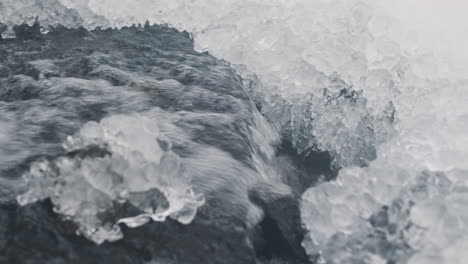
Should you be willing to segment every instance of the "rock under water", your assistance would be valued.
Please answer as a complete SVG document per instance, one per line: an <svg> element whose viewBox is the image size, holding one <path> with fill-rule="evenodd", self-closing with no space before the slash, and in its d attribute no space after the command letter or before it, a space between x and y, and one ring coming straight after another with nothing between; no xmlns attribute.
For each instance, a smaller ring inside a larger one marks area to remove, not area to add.
<svg viewBox="0 0 468 264"><path fill-rule="evenodd" d="M258 111L259 106L252 101L240 77L227 64L206 53L195 52L189 34L162 26L126 27L119 29L70 29L58 27L47 34L41 34L39 24L15 26L16 38L0 40L0 143L0 183L4 190L0 191L0 263L271 263L309 263L301 244L304 236L299 203L301 194L322 175L333 177L330 154L324 153L300 154L272 127ZM13 200L18 194L21 205Z"/></svg>

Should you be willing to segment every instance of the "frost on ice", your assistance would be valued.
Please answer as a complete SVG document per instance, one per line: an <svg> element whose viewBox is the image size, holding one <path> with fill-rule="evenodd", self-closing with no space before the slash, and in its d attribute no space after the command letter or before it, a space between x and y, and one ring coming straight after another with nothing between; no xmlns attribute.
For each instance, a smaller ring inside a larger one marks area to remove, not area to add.
<svg viewBox="0 0 468 264"><path fill-rule="evenodd" d="M103 119L100 123L88 122L77 135L68 138L64 146L68 154L54 160L36 162L25 176L30 190L17 199L22 205L46 198L50 198L56 212L77 223L79 227L79 232L97 243L120 239L122 234L117 224L124 223L131 227L137 227L151 220L162 221L170 217L184 224L190 223L196 214L197 208L204 203L203 195L195 193L191 188L190 180L185 173L181 158L171 151L171 143L159 130L157 121L143 115L133 116L116 115ZM121 215L122 208L132 207L134 212L128 209L127 215Z"/></svg>

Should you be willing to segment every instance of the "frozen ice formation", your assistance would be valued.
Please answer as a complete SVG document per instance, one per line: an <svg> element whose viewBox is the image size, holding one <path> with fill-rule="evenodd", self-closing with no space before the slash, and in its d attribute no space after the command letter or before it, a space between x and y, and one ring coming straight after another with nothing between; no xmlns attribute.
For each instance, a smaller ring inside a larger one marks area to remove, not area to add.
<svg viewBox="0 0 468 264"><path fill-rule="evenodd" d="M453 171L446 174L438 172L422 171L416 172L399 169L371 168L363 170L356 168L345 170L338 176L342 179L332 183L326 183L315 189L310 189L303 195L303 218L309 231L309 238L305 240L304 245L310 255L321 254L321 260L327 263L340 263L358 260L368 263L386 263L390 261L396 263L463 263L463 258L457 251L462 245L466 245L466 227L467 217L464 211L467 191L463 184L467 172Z"/></svg>
<svg viewBox="0 0 468 264"><path fill-rule="evenodd" d="M41 161L34 164L25 176L28 186L28 192L18 197L20 204L35 202L39 199L50 198L54 205L54 210L79 225L80 232L97 243L119 239L123 236L117 223L124 223L131 227L137 227L151 220L162 221L170 217L184 224L190 223L196 213L198 207L204 203L203 195L194 193L191 187L190 180L184 170L181 158L171 151L171 143L158 129L158 121L141 114L133 116L118 115L105 118L99 123L89 121L76 136L69 136L64 146L68 153L85 152L79 155L70 154L51 161ZM125 202L139 210L139 214L126 217L119 216L119 209Z"/></svg>
<svg viewBox="0 0 468 264"><path fill-rule="evenodd" d="M76 1L61 0L60 4L37 18L44 25L60 23L70 26L94 27L98 25L120 27L136 23L165 23L191 32L198 51L207 51L230 62L242 75L250 93L270 122L289 136L298 151L307 152L309 148L329 151L335 158L335 166L343 168L336 181L325 183L310 189L303 196L303 222L311 232L304 244L311 255L321 254L320 259L329 263L359 262L364 263L462 263L465 259L468 238L467 203L467 143L466 73L451 61L424 52L415 38L378 8L380 1L269 0L222 1L216 0L146 0L134 1L90 0ZM9 26L24 20L30 23L36 18L25 13L29 8L20 8L26 1L3 1L1 10L26 10L16 13L1 13L0 20ZM66 19L65 12L72 12L80 18L75 22ZM48 20L55 8L62 10L55 20ZM33 11L38 1L29 1Z"/></svg>
<svg viewBox="0 0 468 264"><path fill-rule="evenodd" d="M303 196L303 220L310 232L310 238L304 244L311 255L321 253L325 263L341 263L355 259L365 260L365 263L385 263L390 260L399 263L464 263L465 255L460 249L466 246L468 239L468 219L466 214L468 193L468 169L466 159L467 138L461 134L467 129L466 124L467 109L463 106L466 99L464 93L466 82L433 79L429 74L424 78L419 77L410 71L407 78L408 83L403 83L401 88L413 91L399 100L400 118L395 137L378 147L377 158L368 168L349 167L342 170L338 176L337 181L325 183L315 188L309 189ZM337 243L341 245L341 249L334 249ZM378 217L381 224L374 223Z"/></svg>
<svg viewBox="0 0 468 264"><path fill-rule="evenodd" d="M95 14L87 8L81 6L79 1L73 4L67 3L75 8L72 9L65 6L58 0L24 1L8 0L3 0L0 3L0 33L3 38L9 38L16 37L12 27L24 23L32 25L37 21L41 24L41 32L46 33L53 27L60 25L71 28L82 26L87 27L106 26L106 20L101 16Z"/></svg>

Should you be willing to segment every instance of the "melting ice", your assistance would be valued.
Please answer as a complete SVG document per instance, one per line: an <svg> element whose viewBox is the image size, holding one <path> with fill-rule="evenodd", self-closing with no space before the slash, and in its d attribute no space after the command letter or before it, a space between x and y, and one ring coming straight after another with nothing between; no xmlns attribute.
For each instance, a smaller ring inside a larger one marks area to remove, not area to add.
<svg viewBox="0 0 468 264"><path fill-rule="evenodd" d="M271 123L289 136L299 151L328 150L334 155L336 168L342 168L336 180L311 188L304 194L302 207L303 221L310 233L304 245L311 256L328 263L443 263L463 263L468 245L468 197L467 138L468 110L466 106L468 82L463 78L465 65L420 49L425 45L382 9L381 1L281 1L231 1L227 0L185 1L126 1L94 0L72 1L61 0L62 4L73 9L53 7L53 1L43 1L42 10L53 9L54 19L50 19L50 12L37 13L37 1L5 1L0 13L9 25L23 21L32 22L36 15L43 25L64 24L71 27L82 25L89 27L100 25L118 27L135 23L166 23L192 32L197 48L229 61L244 76L254 98L263 104L262 112ZM11 36L11 31L4 27L4 37ZM156 158L145 156L142 148L140 159ZM82 161L75 166L93 166ZM18 16L15 10L22 10ZM125 153L118 157L125 159Z"/></svg>
<svg viewBox="0 0 468 264"><path fill-rule="evenodd" d="M199 206L203 204L203 194L197 194L192 190L188 174L183 171L182 159L171 151L171 143L160 131L157 125L159 121L148 117L143 113L133 116L111 116L103 119L100 123L92 122L86 124L77 135L68 137L64 147L67 152L73 154L59 158L53 161L41 161L33 164L30 172L25 175L30 189L18 198L19 204L25 204L49 197L54 204L54 209L62 215L77 222L83 234L97 243L101 243L105 240L112 241L121 238L122 234L116 222L124 223L132 227L140 226L151 219L155 221L164 221L168 216L184 224L191 222ZM120 204L127 203L143 212L136 216L124 217L118 215L115 201ZM73 152L80 151L81 155Z"/></svg>

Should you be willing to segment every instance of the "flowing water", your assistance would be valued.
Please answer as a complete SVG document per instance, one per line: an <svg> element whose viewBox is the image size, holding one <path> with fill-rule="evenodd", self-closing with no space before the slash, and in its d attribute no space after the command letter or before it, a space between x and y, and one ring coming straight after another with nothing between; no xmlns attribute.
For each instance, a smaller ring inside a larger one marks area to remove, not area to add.
<svg viewBox="0 0 468 264"><path fill-rule="evenodd" d="M133 218L119 220L135 226L143 224L151 218L157 221L170 217L189 223L205 200L191 185L190 180L203 179L196 174L205 170L233 170L232 174L248 175L253 168L261 179L272 182L279 173L271 164L273 145L286 136L299 153L326 151L332 156L332 169L338 172L336 180L322 182L308 189L302 196L302 221L308 232L303 245L309 255L324 263L464 263L468 246L468 112L466 105L468 97L468 53L464 50L468 42L463 33L468 23L461 10L466 10L466 4L452 0L443 4L433 1L396 1L393 5L382 1L268 0L191 0L120 0L55 0L33 1L1 0L0 19L3 38L15 38L12 25L39 20L44 34L58 24L68 27L122 27L140 23L166 23L173 27L190 32L198 52L206 51L218 58L226 60L241 77L253 104L261 105L261 109L240 105L236 113L247 116L253 127L247 134L253 145L250 166L245 167L214 149L202 151L197 160L181 157L170 150L181 142L193 145L194 152L203 148L193 142L176 126L178 120L205 118L189 114L180 116L144 107L145 98L130 91L115 91L104 83L94 83L71 79L56 79L58 89L90 86L87 99L113 109L113 115L86 124L76 123L63 124L63 135L69 136L63 147L69 151L96 145L106 145L114 155L110 158L79 160L64 157L50 162L35 163L25 177L29 183L21 188L28 190L18 201L26 203L43 198L51 192L58 192L54 201L63 213L84 224L84 233L96 234L97 228L103 232L89 237L100 241L117 239L122 235L93 218L99 208L110 207L109 201L93 196L88 214L77 213L69 202L77 197L62 195L63 189L48 190L47 183L56 167L69 172L71 182L91 184L114 199L129 199L145 210L144 198L128 195L157 187L164 190L168 205ZM59 110L27 107L28 111L18 121L17 110L7 102L1 102L0 131L0 169L10 167L14 162L42 153L44 148L57 149L61 146L47 142L39 146L26 141L36 132L34 126L21 130L33 118L55 118L54 122L61 123ZM155 172L162 177L156 181L122 179L124 185L108 191L107 183L81 179L98 173L110 175L103 180L112 180L111 170L103 171L103 164L116 170L130 169L132 174L145 175ZM109 74L129 79L141 86L153 81L135 73L129 74L101 68L97 75ZM194 167L194 175L167 170L182 163ZM19 180L5 177L0 184L11 187ZM161 87L180 87L176 82L157 83ZM43 68L52 72L54 65L38 62ZM241 177L242 184L250 185L252 176ZM93 86L105 87L96 95L91 92ZM6 191L3 197L17 195ZM252 207L252 218L258 217ZM49 91L52 96L60 91ZM224 166L212 166L213 162Z"/></svg>

